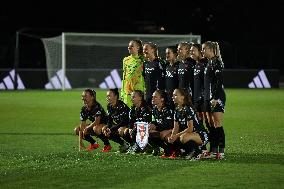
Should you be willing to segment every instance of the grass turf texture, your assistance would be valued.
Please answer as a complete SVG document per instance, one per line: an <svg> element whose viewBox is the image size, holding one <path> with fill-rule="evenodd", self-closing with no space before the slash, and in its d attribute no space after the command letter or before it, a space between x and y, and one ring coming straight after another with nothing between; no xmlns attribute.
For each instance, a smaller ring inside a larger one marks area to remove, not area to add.
<svg viewBox="0 0 284 189"><path fill-rule="evenodd" d="M78 152L78 138L72 134L73 129L79 122L79 113L82 105L81 96L82 91L38 91L0 92L0 184L1 188L110 188L216 188L284 188L284 141L283 136L284 90L243 90L227 89L227 98L226 111L224 117L224 127L226 135L226 160L208 160L191 162L184 160L166 160L151 156L143 155L128 155L115 153L118 149L118 145L112 143L114 149L109 153L100 152L101 148L92 152ZM105 97L106 91L97 91L98 100L105 107ZM103 147L102 142L98 139L99 144Z"/></svg>

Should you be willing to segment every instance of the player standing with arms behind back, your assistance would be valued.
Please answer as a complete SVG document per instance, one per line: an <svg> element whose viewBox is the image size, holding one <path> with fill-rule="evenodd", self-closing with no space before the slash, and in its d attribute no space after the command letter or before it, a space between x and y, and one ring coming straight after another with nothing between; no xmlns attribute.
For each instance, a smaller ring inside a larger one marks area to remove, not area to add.
<svg viewBox="0 0 284 189"><path fill-rule="evenodd" d="M143 60L144 62L143 51L142 42L139 40L131 40L129 43L128 50L130 55L124 58L123 61L123 76L122 80L121 97L122 101L130 108L132 107L131 94L134 90L140 90L144 92L145 91L145 87L144 78L142 74L143 72Z"/></svg>
<svg viewBox="0 0 284 189"><path fill-rule="evenodd" d="M176 46L170 46L166 48L166 56L165 75L165 90L167 94L167 101L168 101L170 106L171 106L174 110L175 106L172 100L173 92L173 91L179 87L178 78L178 72L179 62L177 59L177 55L178 55Z"/></svg>
<svg viewBox="0 0 284 189"><path fill-rule="evenodd" d="M204 70L204 89L205 109L207 117L210 122L214 124L214 128L211 134L212 139L211 144L212 152L211 157L218 159L224 158L225 140L225 135L222 122L223 120L223 116L225 109L226 96L223 84L223 74L224 64L222 60L218 43L216 42L206 41L202 46L203 56L208 59L207 65Z"/></svg>
<svg viewBox="0 0 284 189"><path fill-rule="evenodd" d="M152 108L152 96L155 90L159 89L162 90L164 89L164 68L163 68L161 59L159 59L158 54L158 49L157 45L151 42L148 42L143 45L143 52L145 60L144 65L144 75L145 79L146 99L147 105Z"/></svg>

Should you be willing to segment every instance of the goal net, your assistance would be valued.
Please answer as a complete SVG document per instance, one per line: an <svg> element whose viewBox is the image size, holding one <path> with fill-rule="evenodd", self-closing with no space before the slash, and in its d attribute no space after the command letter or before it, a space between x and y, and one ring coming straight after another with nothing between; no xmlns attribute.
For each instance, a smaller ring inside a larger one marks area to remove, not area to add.
<svg viewBox="0 0 284 189"><path fill-rule="evenodd" d="M63 33L59 36L48 38L42 38L45 49L47 69L49 81L45 86L46 89L57 89L84 88L88 87L95 88L110 88L121 87L122 63L123 58L128 55L128 44L130 40L137 39L142 40L142 42L153 42L157 44L159 48L159 56L164 58L165 52L165 48L168 46L175 45L181 42L190 42L201 43L201 35L169 35L147 34L121 34L99 33Z"/></svg>

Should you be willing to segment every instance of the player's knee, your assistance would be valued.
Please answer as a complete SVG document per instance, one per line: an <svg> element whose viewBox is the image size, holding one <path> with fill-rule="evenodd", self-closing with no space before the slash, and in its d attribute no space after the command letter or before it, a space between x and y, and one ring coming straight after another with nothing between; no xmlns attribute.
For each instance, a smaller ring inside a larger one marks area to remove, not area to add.
<svg viewBox="0 0 284 189"><path fill-rule="evenodd" d="M78 127L77 126L74 130L75 135L79 135L80 128Z"/></svg>
<svg viewBox="0 0 284 189"><path fill-rule="evenodd" d="M97 135L98 135L97 132L98 134L98 129L95 125L93 128L94 133Z"/></svg>
<svg viewBox="0 0 284 189"><path fill-rule="evenodd" d="M128 129L128 128L124 130L123 134L126 136L126 135L130 135L131 131L131 129Z"/></svg>
<svg viewBox="0 0 284 189"><path fill-rule="evenodd" d="M166 136L169 136L171 132L172 131L166 131L168 132L163 131L161 132L160 133L160 139L165 140L169 137Z"/></svg>
<svg viewBox="0 0 284 189"><path fill-rule="evenodd" d="M161 132L160 135L160 139L164 140L166 135L165 134Z"/></svg>
<svg viewBox="0 0 284 189"><path fill-rule="evenodd" d="M88 135L89 133L88 129L87 128L83 130L83 135Z"/></svg>
<svg viewBox="0 0 284 189"><path fill-rule="evenodd" d="M181 138L179 138L181 143L184 144L189 141L189 137L188 137L184 134L179 137Z"/></svg>
<svg viewBox="0 0 284 189"><path fill-rule="evenodd" d="M93 127L93 132L94 130L95 135L99 136L102 132L102 127L100 127L97 125Z"/></svg>
<svg viewBox="0 0 284 189"><path fill-rule="evenodd" d="M215 120L214 123L214 127L216 128L221 127L221 122L219 120Z"/></svg>
<svg viewBox="0 0 284 189"><path fill-rule="evenodd" d="M86 135L87 134L87 130L85 128L82 133L84 134L82 135Z"/></svg>
<svg viewBox="0 0 284 189"><path fill-rule="evenodd" d="M185 137L184 136L180 136L180 142L184 144L185 142Z"/></svg>
<svg viewBox="0 0 284 189"><path fill-rule="evenodd" d="M123 137L124 133L124 128L120 127L118 130L119 136L122 137Z"/></svg>

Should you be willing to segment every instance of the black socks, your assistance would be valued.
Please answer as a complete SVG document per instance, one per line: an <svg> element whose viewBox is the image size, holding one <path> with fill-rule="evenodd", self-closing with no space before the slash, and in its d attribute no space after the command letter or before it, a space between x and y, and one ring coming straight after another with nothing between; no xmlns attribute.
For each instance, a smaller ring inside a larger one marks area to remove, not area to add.
<svg viewBox="0 0 284 189"><path fill-rule="evenodd" d="M89 135L84 135L83 138L85 140L92 144L96 143L96 141Z"/></svg>

